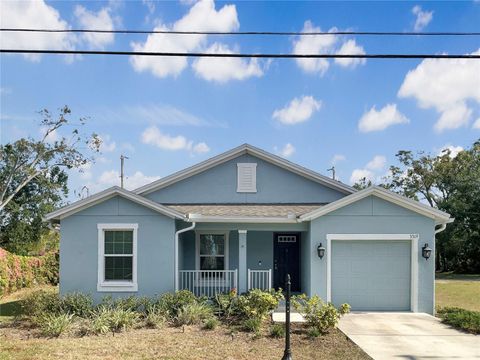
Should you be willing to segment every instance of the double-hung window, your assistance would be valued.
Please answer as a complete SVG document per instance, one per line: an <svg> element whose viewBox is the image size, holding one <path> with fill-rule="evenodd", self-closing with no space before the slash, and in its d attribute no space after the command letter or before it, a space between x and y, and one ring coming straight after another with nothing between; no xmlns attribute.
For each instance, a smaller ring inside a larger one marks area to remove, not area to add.
<svg viewBox="0 0 480 360"><path fill-rule="evenodd" d="M208 272L203 272L202 278L208 277L215 271L222 271L228 269L228 238L227 233L219 233L201 232L197 234L197 269L204 271L210 271ZM217 276L222 274L218 273Z"/></svg>
<svg viewBox="0 0 480 360"><path fill-rule="evenodd" d="M98 249L99 253L98 266L98 278L97 291L137 291L137 271L136 267L137 263L137 234L138 224L98 224Z"/></svg>

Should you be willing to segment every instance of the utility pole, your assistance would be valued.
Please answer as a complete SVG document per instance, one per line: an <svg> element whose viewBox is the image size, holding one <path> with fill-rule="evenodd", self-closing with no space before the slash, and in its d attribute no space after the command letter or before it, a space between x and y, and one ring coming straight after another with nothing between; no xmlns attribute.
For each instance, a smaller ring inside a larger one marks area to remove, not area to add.
<svg viewBox="0 0 480 360"><path fill-rule="evenodd" d="M332 168L327 169L327 171L332 171L332 176L333 180L336 180L335 173L335 166L330 167Z"/></svg>
<svg viewBox="0 0 480 360"><path fill-rule="evenodd" d="M121 187L123 190L124 186L124 159L130 159L122 154L120 157L121 163L121 173L120 171Z"/></svg>

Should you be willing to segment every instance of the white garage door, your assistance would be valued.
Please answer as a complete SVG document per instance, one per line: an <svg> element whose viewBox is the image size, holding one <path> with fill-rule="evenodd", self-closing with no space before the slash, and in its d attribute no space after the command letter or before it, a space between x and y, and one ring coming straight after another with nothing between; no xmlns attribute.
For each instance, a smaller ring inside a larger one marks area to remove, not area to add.
<svg viewBox="0 0 480 360"><path fill-rule="evenodd" d="M379 240L338 241L332 240L331 274L331 290L332 302L337 305L344 303L350 304L353 310L378 311L410 311L411 271L411 241Z"/></svg>

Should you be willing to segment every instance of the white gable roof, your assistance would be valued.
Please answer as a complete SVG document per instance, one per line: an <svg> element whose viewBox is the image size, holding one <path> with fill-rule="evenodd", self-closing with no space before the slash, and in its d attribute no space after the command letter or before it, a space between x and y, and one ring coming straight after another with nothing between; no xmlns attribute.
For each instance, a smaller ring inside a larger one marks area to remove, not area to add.
<svg viewBox="0 0 480 360"><path fill-rule="evenodd" d="M437 224L441 224L451 222L453 221L449 214L417 201L402 196L378 186L372 186L345 197L305 214L301 215L299 218L300 221L309 221L348 205L360 200L371 195L375 196L430 218L435 219Z"/></svg>
<svg viewBox="0 0 480 360"><path fill-rule="evenodd" d="M248 144L242 145L190 167L175 173L134 190L135 194L144 195L165 187L219 165L244 154L249 154L285 169L318 183L346 194L350 194L356 192L354 188L313 171L258 148Z"/></svg>
<svg viewBox="0 0 480 360"><path fill-rule="evenodd" d="M184 215L177 211L152 201L127 190L121 188L117 186L115 186L73 203L46 215L45 220L60 220L65 218L78 212L107 200L116 196L120 196L171 218L185 219Z"/></svg>

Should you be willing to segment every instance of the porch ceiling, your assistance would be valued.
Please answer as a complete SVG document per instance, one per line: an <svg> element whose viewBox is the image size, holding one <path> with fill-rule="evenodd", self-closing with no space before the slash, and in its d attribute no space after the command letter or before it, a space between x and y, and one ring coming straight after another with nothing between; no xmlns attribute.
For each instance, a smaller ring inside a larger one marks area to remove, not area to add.
<svg viewBox="0 0 480 360"><path fill-rule="evenodd" d="M198 214L204 216L228 216L251 217L287 217L293 215L296 217L310 212L326 204L240 204L176 204L166 205L174 210L187 215L190 214Z"/></svg>

